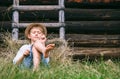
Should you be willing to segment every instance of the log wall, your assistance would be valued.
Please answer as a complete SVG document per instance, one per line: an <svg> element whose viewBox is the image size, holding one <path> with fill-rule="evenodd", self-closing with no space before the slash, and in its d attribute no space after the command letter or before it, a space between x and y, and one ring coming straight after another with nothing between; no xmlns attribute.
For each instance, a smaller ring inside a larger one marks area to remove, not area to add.
<svg viewBox="0 0 120 79"><path fill-rule="evenodd" d="M92 34L99 35L99 34L104 36L105 35L118 35L119 38L120 30L120 15L119 17L120 11L120 1L118 0L108 0L108 2L105 0L65 0L65 19L66 27L65 25L66 34L78 34L79 37L81 33L82 34L86 34L90 35ZM34 22L56 22L59 20L58 15L58 11L22 11L22 10L19 12L20 16L19 18L21 23L23 22L24 23L29 22L27 23ZM11 32L12 11L11 7L12 3L13 0L0 0L0 29L1 33L3 31L9 30ZM43 5L47 4L48 5L56 5L58 4L57 0L21 0L20 3L22 5L32 5L30 4L37 5L35 4ZM58 28L55 27L54 29L48 28L48 32L51 33L58 33ZM65 37L68 39L71 38L69 35ZM92 38L94 37L89 37ZM118 37L117 40L119 39Z"/></svg>

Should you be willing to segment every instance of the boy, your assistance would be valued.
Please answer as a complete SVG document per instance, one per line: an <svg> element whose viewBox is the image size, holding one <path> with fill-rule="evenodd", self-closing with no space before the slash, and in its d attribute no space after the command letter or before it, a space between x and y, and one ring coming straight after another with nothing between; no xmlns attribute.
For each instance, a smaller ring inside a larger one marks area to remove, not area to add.
<svg viewBox="0 0 120 79"><path fill-rule="evenodd" d="M23 45L19 50L17 54L13 60L13 63L26 68L32 68L33 66L33 70L34 70L38 69L40 62L41 59L45 64L48 64L49 60L49 51L53 49L55 46L55 44L51 44L45 45L46 40L47 32L46 28L42 25L40 24L34 23L29 25L28 25L26 29L25 30L25 35L28 40L29 40L30 44Z"/></svg>

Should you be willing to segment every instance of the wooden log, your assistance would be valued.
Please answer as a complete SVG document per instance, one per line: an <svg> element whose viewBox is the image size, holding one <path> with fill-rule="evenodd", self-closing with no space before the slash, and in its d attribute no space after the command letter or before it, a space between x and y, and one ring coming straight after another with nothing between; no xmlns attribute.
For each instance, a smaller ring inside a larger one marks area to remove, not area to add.
<svg viewBox="0 0 120 79"><path fill-rule="evenodd" d="M119 40L120 38L120 34L113 35L111 34L98 34L100 35L96 34L66 34L67 36L66 37L67 39L76 38L71 40L75 41L74 40L78 42L80 41L78 40Z"/></svg>
<svg viewBox="0 0 120 79"><path fill-rule="evenodd" d="M76 19L81 20L120 20L119 13L120 15L120 11L117 9L75 9L67 8L66 10L65 8L66 15L66 19L70 21L71 20L78 20Z"/></svg>
<svg viewBox="0 0 120 79"><path fill-rule="evenodd" d="M77 21L73 22L69 21L66 21L65 24L66 33L71 33L69 34L74 33L76 33L81 34L79 33L86 34L120 34L120 29L119 24L120 26L120 21ZM1 21L0 24L0 28L7 29L11 29L11 23L13 22L9 21ZM60 28L56 26L59 25L57 26L62 25L58 23L59 24L51 25L51 28L52 26L51 30L49 26L48 28L52 31L52 29L53 28L55 28L57 28L55 27ZM30 23L33 22L31 23L35 22L36 24L36 21L20 21L20 23ZM50 21L44 23L57 23L57 21L56 22L54 21L48 22ZM39 23L43 23L41 20ZM63 25L64 27L64 24Z"/></svg>
<svg viewBox="0 0 120 79"><path fill-rule="evenodd" d="M100 34L102 35L98 34L100 35L93 33L95 34L66 34L66 40L68 40L68 41L71 46L78 47L120 47L120 41L119 38L120 40L120 35L118 34L114 35L108 34Z"/></svg>
<svg viewBox="0 0 120 79"><path fill-rule="evenodd" d="M93 20L97 21L102 20L107 20L105 21L110 20L108 21L113 20L120 20L120 15L119 17L120 11L117 9L76 9L66 8L65 11L65 20L68 21L78 21ZM20 21L27 21L29 18L29 21L34 21L32 20L37 21L47 21L45 20L49 21L47 20L52 21L56 21L54 20L58 21L58 15L59 15L58 11L21 11L19 12L20 16ZM3 10L2 7L0 7L0 14L1 12L0 16L0 18L1 16L0 21L6 20L4 21L10 20L12 13L12 11L11 10L7 11L8 8L7 7L3 7Z"/></svg>
<svg viewBox="0 0 120 79"><path fill-rule="evenodd" d="M120 20L120 15L119 17L120 11L116 9L65 9L65 20L68 21L75 21L80 20L78 21L82 20L80 21L85 20ZM43 19L52 20L58 20L58 13L57 11L45 11L39 12L39 11L37 12L30 12L32 13L28 12L22 12L20 13L21 15L20 19L23 20L27 20L26 18L30 18L35 19L34 20L36 19L41 20L39 19L45 20ZM51 15L55 14L54 15L54 16ZM47 13L49 12L49 14ZM27 17L25 18L23 17ZM33 17L34 15L34 18Z"/></svg>
<svg viewBox="0 0 120 79"><path fill-rule="evenodd" d="M85 61L85 59L88 60L92 61L93 60L102 60L100 59L104 60L113 59L111 60L120 59L120 53L118 52L116 53L112 52L114 53L109 53L103 54L103 56L101 56L101 54L98 53L94 54L87 54L87 55L83 53L84 54L77 53L79 54L74 54L71 56L73 59L74 60L79 60L77 59L82 60L84 59Z"/></svg>
<svg viewBox="0 0 120 79"><path fill-rule="evenodd" d="M70 2L67 0L65 0L65 3L66 7L84 7L91 8L89 7L95 8L100 7L98 8L103 8L107 7L108 8L119 7L120 5L119 6L120 2L119 0L115 0L109 3L106 3L102 0L102 2L91 2L88 0L89 1L85 0L84 0L80 2L75 2L75 0ZM20 0L20 5L29 5L29 4L33 5L37 5L40 4L38 5L48 4L53 5L58 4L58 0ZM0 0L0 5L3 6L8 6L12 5L12 1L14 0Z"/></svg>
<svg viewBox="0 0 120 79"><path fill-rule="evenodd" d="M73 57L73 59L76 59L74 60L78 59L82 59L93 60L100 59L101 61L101 59L105 60L112 59L120 59L120 50L119 52L120 47L116 48L117 47L113 48L115 47L109 47L111 48L107 47L103 48L105 47L93 47L95 48L91 47L93 48L87 47L75 47L73 48L74 52L73 51L72 55L69 55Z"/></svg>
<svg viewBox="0 0 120 79"><path fill-rule="evenodd" d="M119 31L120 29L119 24L120 26L120 21L77 21L79 22L75 21L77 22L70 21L72 22L68 21L66 23L66 29L68 29L69 34L71 30L75 30L74 33L77 33L75 32L80 33L86 33L84 32L91 34L89 33L101 32L105 33L105 30L107 34L107 32L112 33L116 31Z"/></svg>
<svg viewBox="0 0 120 79"><path fill-rule="evenodd" d="M81 3L73 2L66 3L66 7L73 8L80 8L91 9L89 8L96 9L101 8L102 9L106 9L104 8L109 9L115 9L115 8L119 9L120 7L120 1L118 1L116 0L116 1L108 3L100 2L97 3L95 2L96 3L84 2ZM86 1L87 0L85 0L85 1Z"/></svg>

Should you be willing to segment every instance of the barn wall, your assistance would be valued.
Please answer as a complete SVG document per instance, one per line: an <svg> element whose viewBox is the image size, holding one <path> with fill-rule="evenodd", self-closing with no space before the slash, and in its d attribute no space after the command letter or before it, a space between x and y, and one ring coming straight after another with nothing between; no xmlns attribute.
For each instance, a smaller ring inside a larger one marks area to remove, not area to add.
<svg viewBox="0 0 120 79"><path fill-rule="evenodd" d="M104 34L108 33L109 34L112 30L112 34L119 34L120 32L120 15L119 17L120 11L120 1L116 0L65 0L65 13L66 29L66 33L88 33L97 33ZM32 12L24 11L20 11L20 22L57 22L58 20L58 11L49 11L49 13L48 15L48 11L30 11ZM0 26L1 30L0 31L3 31L3 29L11 31L12 12L11 8L12 2L12 1L13 0L0 0ZM53 5L58 4L58 0L20 0L20 4L23 5L38 4L42 5L46 4ZM53 30L57 33L59 31L57 30ZM48 30L51 32L52 30L53 29ZM53 15L55 16L52 16Z"/></svg>

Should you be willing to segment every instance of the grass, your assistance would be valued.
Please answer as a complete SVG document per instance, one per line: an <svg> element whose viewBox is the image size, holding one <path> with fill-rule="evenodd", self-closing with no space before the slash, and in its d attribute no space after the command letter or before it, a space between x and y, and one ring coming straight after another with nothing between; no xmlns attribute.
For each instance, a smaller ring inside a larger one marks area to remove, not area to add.
<svg viewBox="0 0 120 79"><path fill-rule="evenodd" d="M101 59L100 61L93 61L91 62L86 60L80 61L72 61L71 58L67 57L68 54L73 53L69 50L71 50L67 44L68 43L64 40L63 40L56 38L48 41L48 43L54 42L56 44L56 48L52 51L50 52L50 56L51 60L49 64L51 65L49 67L45 67L42 65L40 65L40 69L38 71L34 72L32 70L28 69L23 70L18 68L18 67L12 64L12 60L16 53L19 48L22 44L18 44L12 41L10 37L8 36L3 38L4 40L4 45L1 46L3 47L0 53L0 79L119 79L120 77L120 64L119 60L114 61L110 60L105 61Z"/></svg>

